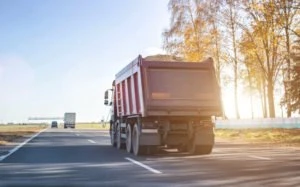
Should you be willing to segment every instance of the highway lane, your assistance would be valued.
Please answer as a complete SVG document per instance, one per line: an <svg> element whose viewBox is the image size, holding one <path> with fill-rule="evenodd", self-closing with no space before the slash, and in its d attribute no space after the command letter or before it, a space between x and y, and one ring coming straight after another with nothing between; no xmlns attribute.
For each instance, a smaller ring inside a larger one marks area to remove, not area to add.
<svg viewBox="0 0 300 187"><path fill-rule="evenodd" d="M123 151L118 150L110 146L108 133L103 131L60 129L49 129L42 133L23 147L0 163L0 186L109 186L229 186L300 186L300 150L291 148L278 148L218 142L212 154L204 156L193 156L183 153L176 153L171 150L167 151L162 151L155 155L136 157Z"/></svg>

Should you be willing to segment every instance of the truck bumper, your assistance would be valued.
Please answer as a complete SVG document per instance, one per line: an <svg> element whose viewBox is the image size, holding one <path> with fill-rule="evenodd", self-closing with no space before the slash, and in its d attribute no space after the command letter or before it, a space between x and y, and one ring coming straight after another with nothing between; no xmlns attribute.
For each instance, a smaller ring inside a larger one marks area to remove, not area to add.
<svg viewBox="0 0 300 187"><path fill-rule="evenodd" d="M75 124L64 124L64 128L75 128Z"/></svg>

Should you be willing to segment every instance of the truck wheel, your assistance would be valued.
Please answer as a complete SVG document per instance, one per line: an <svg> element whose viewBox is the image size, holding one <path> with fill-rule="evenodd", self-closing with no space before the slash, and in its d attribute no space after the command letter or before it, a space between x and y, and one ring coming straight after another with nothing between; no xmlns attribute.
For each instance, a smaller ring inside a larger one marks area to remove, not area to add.
<svg viewBox="0 0 300 187"><path fill-rule="evenodd" d="M128 153L131 153L132 151L132 133L131 126L132 125L128 124L126 130L126 149Z"/></svg>
<svg viewBox="0 0 300 187"><path fill-rule="evenodd" d="M141 146L140 143L139 139L140 141L139 129L137 124L135 124L132 132L132 147L134 155L138 156L139 155L145 154L146 150L147 152L146 146Z"/></svg>
<svg viewBox="0 0 300 187"><path fill-rule="evenodd" d="M193 142L189 147L189 153L195 155L195 154L198 155L210 154L212 151L213 145L196 145L194 141Z"/></svg>
<svg viewBox="0 0 300 187"><path fill-rule="evenodd" d="M121 132L121 128L119 124L117 127L116 139L117 143L117 148L119 149L123 149L124 147L124 143L122 143Z"/></svg>
<svg viewBox="0 0 300 187"><path fill-rule="evenodd" d="M115 125L111 124L110 129L110 133L111 145L114 147L116 147L115 136L115 131L114 126Z"/></svg>
<svg viewBox="0 0 300 187"><path fill-rule="evenodd" d="M201 154L211 154L213 147L213 145L201 145L200 148L201 152L200 150Z"/></svg>
<svg viewBox="0 0 300 187"><path fill-rule="evenodd" d="M186 152L187 150L187 146L185 145L180 145L182 146L178 146L177 149L178 152Z"/></svg>
<svg viewBox="0 0 300 187"><path fill-rule="evenodd" d="M144 149L146 149L145 152L146 150L147 155L154 155L158 153L158 147L156 146L146 146L146 148Z"/></svg>
<svg viewBox="0 0 300 187"><path fill-rule="evenodd" d="M188 148L189 153L193 155L200 154L199 152L200 150L200 146L196 145L193 140L192 144L191 142Z"/></svg>

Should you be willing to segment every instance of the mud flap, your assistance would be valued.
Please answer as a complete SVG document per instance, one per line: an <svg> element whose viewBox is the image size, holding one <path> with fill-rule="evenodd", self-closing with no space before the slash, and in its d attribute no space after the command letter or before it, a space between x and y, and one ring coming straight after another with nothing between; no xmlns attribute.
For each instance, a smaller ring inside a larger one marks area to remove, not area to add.
<svg viewBox="0 0 300 187"><path fill-rule="evenodd" d="M140 145L160 145L161 140L160 140L161 138L159 134L157 133L141 133L140 136Z"/></svg>

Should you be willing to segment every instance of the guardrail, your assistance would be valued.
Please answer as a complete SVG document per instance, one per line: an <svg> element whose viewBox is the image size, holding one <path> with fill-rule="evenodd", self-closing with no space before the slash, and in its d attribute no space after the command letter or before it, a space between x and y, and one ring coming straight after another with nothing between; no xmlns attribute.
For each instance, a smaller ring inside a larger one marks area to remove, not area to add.
<svg viewBox="0 0 300 187"><path fill-rule="evenodd" d="M300 118L264 118L262 119L242 119L236 120L238 119L226 120L216 120L216 128L219 129L237 129L256 128L282 128L289 129L296 128L300 128Z"/></svg>

